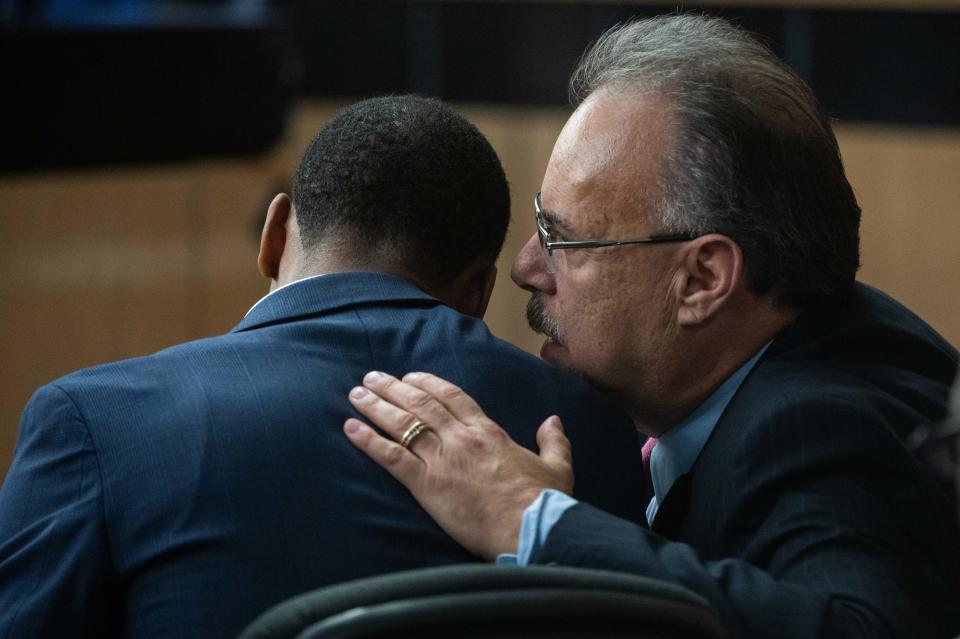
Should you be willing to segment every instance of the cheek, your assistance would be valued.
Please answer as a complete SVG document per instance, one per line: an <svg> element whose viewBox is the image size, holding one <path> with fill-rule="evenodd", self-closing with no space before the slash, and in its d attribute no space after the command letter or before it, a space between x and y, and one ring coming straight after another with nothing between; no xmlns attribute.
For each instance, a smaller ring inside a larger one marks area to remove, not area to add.
<svg viewBox="0 0 960 639"><path fill-rule="evenodd" d="M628 310L622 306L624 298L603 290L594 288L577 295L570 295L564 299L561 307L562 319L560 323L568 338L571 353L577 357L589 360L605 359L605 353L622 341L628 332L629 318L627 314Z"/></svg>
<svg viewBox="0 0 960 639"><path fill-rule="evenodd" d="M648 341L655 343L665 336L669 315L669 308L663 304L663 287L657 287L655 282L645 281L640 275L645 271L630 263L611 264L606 262L602 278L595 277L593 286L581 288L579 296L569 296L565 310L567 317L580 318L580 328L570 327L570 331L577 330L580 335L582 343L578 345L585 355L607 353L606 358L637 356L649 347Z"/></svg>

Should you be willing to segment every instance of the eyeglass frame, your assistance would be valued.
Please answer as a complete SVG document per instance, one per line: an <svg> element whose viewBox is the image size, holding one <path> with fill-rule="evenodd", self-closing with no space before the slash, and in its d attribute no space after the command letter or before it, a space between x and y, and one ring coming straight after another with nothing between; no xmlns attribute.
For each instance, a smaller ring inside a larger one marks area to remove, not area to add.
<svg viewBox="0 0 960 639"><path fill-rule="evenodd" d="M549 239L549 234L544 225L544 217L541 199L541 192L537 192L534 199L534 208L536 225L541 246L545 253L548 273L556 273L556 267L553 255L553 250L558 250L582 248L600 248L636 244L647 244L670 243L689 241L695 239L697 235L685 234L661 234L639 238L618 240L553 241Z"/></svg>

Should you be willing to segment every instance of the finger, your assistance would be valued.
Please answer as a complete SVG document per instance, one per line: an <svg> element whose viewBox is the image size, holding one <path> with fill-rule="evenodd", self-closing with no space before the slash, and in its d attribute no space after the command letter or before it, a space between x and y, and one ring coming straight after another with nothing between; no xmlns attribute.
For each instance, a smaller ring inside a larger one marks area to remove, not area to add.
<svg viewBox="0 0 960 639"><path fill-rule="evenodd" d="M358 411L391 437L398 442L402 441L405 434L420 421L426 423L431 429L420 434L414 439L408 442L408 448L415 454L419 456L430 455L440 448L441 443L434 427L434 422L429 416L412 413L387 401L365 387L356 387L349 392L349 400Z"/></svg>
<svg viewBox="0 0 960 639"><path fill-rule="evenodd" d="M429 393L419 388L403 382L392 376L378 371L374 371L367 374L364 378L363 383L365 387L371 390L383 400L416 416L416 418L428 423L431 427L438 431L458 421L444 406Z"/></svg>
<svg viewBox="0 0 960 639"><path fill-rule="evenodd" d="M463 423L469 426L486 417L484 413L477 403L459 387L441 378L429 373L417 372L411 372L403 377L403 382L420 389L429 394L445 407L453 416Z"/></svg>
<svg viewBox="0 0 960 639"><path fill-rule="evenodd" d="M564 468L572 467L572 449L569 441L563 432L562 424L558 416L553 415L545 420L538 429L536 436L540 458L553 468L558 470Z"/></svg>
<svg viewBox="0 0 960 639"><path fill-rule="evenodd" d="M380 435L361 421L351 418L344 423L344 432L351 443L365 453L375 462L389 472L392 476L405 485L408 489L415 485L425 467L423 461L409 451L398 444Z"/></svg>

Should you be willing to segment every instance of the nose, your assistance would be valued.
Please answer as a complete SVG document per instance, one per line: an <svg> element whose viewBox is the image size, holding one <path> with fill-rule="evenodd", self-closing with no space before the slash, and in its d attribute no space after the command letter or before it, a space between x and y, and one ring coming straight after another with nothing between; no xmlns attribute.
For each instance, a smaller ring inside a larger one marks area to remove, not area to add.
<svg viewBox="0 0 960 639"><path fill-rule="evenodd" d="M545 255L538 236L535 232L518 253L511 270L511 278L515 284L521 288L530 292L539 291L552 296L556 291L554 276L548 271L545 259Z"/></svg>

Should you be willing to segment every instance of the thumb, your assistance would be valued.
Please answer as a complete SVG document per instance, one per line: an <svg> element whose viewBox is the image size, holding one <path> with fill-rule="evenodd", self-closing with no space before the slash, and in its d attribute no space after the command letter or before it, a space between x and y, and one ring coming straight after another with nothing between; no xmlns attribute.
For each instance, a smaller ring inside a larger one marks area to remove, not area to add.
<svg viewBox="0 0 960 639"><path fill-rule="evenodd" d="M539 428L536 435L540 458L554 469L565 469L569 470L572 465L572 457L571 444L564 434L560 418L555 415L546 419Z"/></svg>

